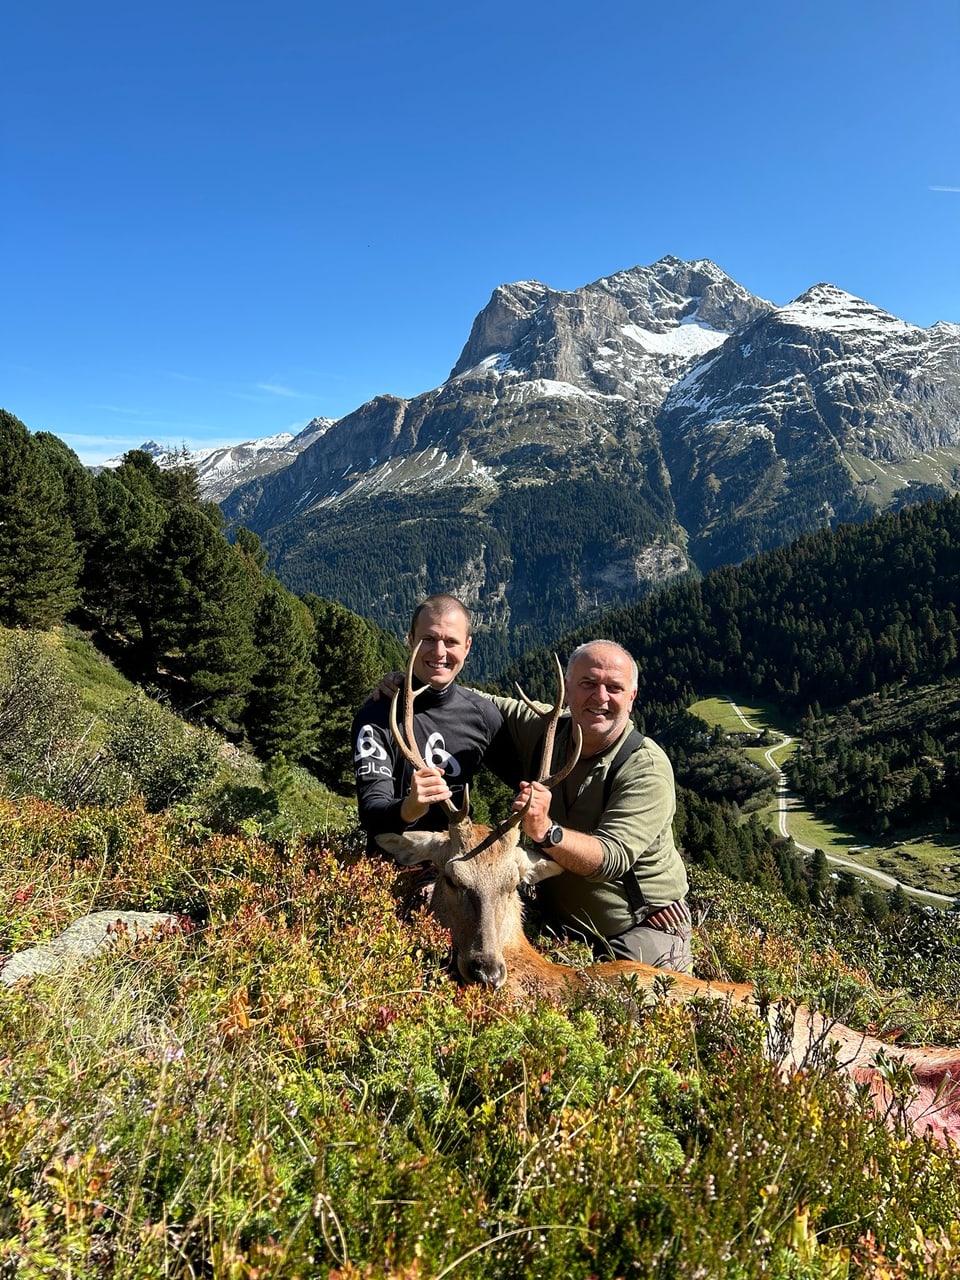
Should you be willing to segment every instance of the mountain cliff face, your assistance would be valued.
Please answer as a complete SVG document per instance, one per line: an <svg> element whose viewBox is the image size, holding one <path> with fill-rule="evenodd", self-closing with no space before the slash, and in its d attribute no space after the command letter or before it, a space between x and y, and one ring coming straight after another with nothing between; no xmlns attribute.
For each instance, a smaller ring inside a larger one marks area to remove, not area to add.
<svg viewBox="0 0 960 1280"><path fill-rule="evenodd" d="M941 323L925 330L906 323L830 285L819 284L788 305L747 324L711 358L698 363L668 394L657 420L678 518L691 535L690 553L701 568L743 559L820 525L853 519L930 492L956 490L960 479L960 326Z"/></svg>
<svg viewBox="0 0 960 1280"><path fill-rule="evenodd" d="M290 461L217 494L226 516L259 532L282 578L296 589L331 596L388 627L399 629L419 595L440 588L459 592L478 611L489 667L546 636L641 595L673 576L742 558L826 524L865 517L877 509L960 488L960 326L944 323L920 330L830 285L818 285L784 308L753 296L710 262L666 258L564 293L532 280L498 287L477 319L447 381L410 400L381 395L323 430Z"/></svg>

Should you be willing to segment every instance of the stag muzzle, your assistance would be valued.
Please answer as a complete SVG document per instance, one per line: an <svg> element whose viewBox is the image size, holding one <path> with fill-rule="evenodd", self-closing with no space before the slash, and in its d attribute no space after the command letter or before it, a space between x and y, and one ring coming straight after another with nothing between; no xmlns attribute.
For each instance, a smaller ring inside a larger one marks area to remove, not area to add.
<svg viewBox="0 0 960 1280"><path fill-rule="evenodd" d="M493 990L499 990L507 980L507 966L503 959L491 954L472 954L466 957L458 953L456 958L458 971L465 982L481 984Z"/></svg>

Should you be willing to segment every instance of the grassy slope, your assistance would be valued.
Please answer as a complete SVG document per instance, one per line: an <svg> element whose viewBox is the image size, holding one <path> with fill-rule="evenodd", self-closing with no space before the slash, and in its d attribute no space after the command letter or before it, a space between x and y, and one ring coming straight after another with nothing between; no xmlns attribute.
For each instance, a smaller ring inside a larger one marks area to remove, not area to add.
<svg viewBox="0 0 960 1280"><path fill-rule="evenodd" d="M87 634L68 625L46 634L46 641L62 660L68 680L79 689L81 700L80 727L91 750L99 745L111 721L113 711L135 694L138 688L121 673L110 659L96 649ZM272 815L281 831L333 831L350 829L356 825L356 806L354 796L341 796L329 790L304 768L293 766L284 782L279 814ZM249 823L256 826L256 795L266 786L260 765L256 760L224 741L217 784L246 789L249 795ZM0 646L7 632L0 627Z"/></svg>

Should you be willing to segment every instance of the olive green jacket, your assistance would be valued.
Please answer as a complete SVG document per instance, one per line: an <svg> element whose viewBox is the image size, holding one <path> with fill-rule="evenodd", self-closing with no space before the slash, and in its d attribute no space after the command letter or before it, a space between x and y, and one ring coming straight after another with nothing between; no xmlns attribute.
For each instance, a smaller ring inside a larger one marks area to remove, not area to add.
<svg viewBox="0 0 960 1280"><path fill-rule="evenodd" d="M608 937L619 935L640 921L631 908L622 877L632 867L645 903L654 908L684 898L688 887L685 867L673 839L672 825L676 804L673 770L665 752L649 738L619 766L605 807L603 794L607 771L633 726L629 722L620 738L599 755L578 762L571 774L554 789L550 812L555 823L595 836L602 848L602 863L595 874L585 877L567 872L539 883L537 893L548 917L557 916L561 923ZM541 746L545 728L544 720L518 700L495 697L520 758L521 776L527 780L539 776ZM567 758L572 723L568 712L559 721L554 752L554 771Z"/></svg>

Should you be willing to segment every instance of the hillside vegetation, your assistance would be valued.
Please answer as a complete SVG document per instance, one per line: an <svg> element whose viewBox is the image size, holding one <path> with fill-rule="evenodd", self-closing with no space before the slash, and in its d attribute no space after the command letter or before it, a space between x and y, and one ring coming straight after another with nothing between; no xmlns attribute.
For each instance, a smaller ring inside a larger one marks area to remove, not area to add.
<svg viewBox="0 0 960 1280"><path fill-rule="evenodd" d="M716 570L699 582L683 581L632 608L605 615L600 627L636 655L640 673L640 719L680 762L700 738L682 713L696 698L733 689L772 701L800 721L804 743L789 766L792 785L814 805L837 805L842 817L872 837L944 830L960 822L956 717L960 591L960 497L885 514L868 523L817 533L740 565ZM508 673L529 689L547 688L551 657L545 650L530 655ZM558 644L563 652L598 633L595 627L568 633Z"/></svg>
<svg viewBox="0 0 960 1280"><path fill-rule="evenodd" d="M457 988L445 974L446 939L429 917L401 918L386 869L337 843L205 835L184 819L147 813L139 804L69 813L40 801L0 802L0 951L47 940L84 910L138 907L180 910L184 928L114 950L83 970L0 990L0 1172L7 1195L0 1205L0 1274L77 1280L189 1278L558 1277L940 1277L954 1276L960 1245L960 1157L902 1130L895 1098L885 1124L828 1067L783 1080L763 1058L761 1024L749 1013L715 1005L685 1009L657 999L640 1013L620 993L596 993L567 1008L543 1001L520 1007L484 990ZM799 916L767 894L696 871L699 972L755 978L762 989L792 992L886 1034L958 1040L957 941L943 916L926 931L929 947L889 946L876 933ZM884 993L867 975L871 970L938 996Z"/></svg>
<svg viewBox="0 0 960 1280"><path fill-rule="evenodd" d="M255 536L242 528L228 541L218 507L200 500L195 472L187 466L161 470L145 451L131 451L119 467L92 475L62 442L45 432L34 436L12 415L0 409L0 626L45 630L69 620L87 632L123 675L164 698L180 714L216 729L263 760L302 764L334 788L349 789L352 777L348 727L353 712L382 670L395 665L401 653L396 641L336 603L313 595L300 600L266 570L266 557Z"/></svg>

